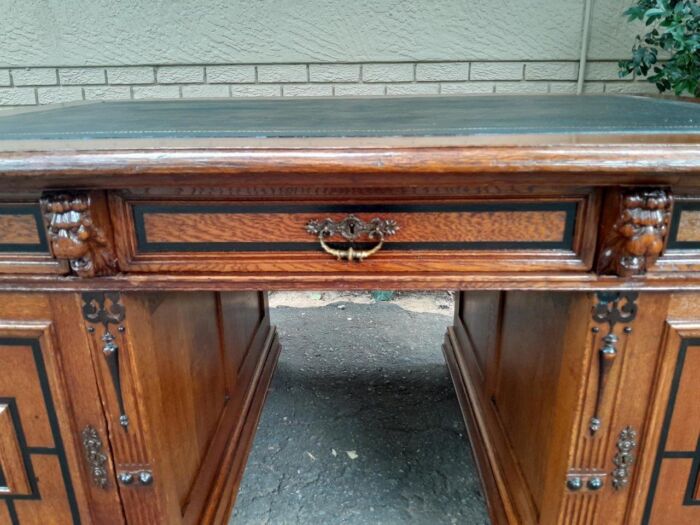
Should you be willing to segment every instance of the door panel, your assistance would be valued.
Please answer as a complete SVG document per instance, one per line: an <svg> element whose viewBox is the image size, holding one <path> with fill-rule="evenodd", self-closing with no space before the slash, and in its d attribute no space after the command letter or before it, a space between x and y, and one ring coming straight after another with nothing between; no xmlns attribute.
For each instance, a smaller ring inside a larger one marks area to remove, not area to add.
<svg viewBox="0 0 700 525"><path fill-rule="evenodd" d="M8 294L0 294L0 525L86 524L115 525L124 523L119 496L116 487L100 398L98 394L86 336L80 324L80 305L75 294ZM86 440L86 429L91 429L91 440Z"/></svg>
<svg viewBox="0 0 700 525"><path fill-rule="evenodd" d="M644 525L671 523L679 525L700 523L700 498L698 492L700 465L700 407L697 383L700 372L700 326L695 319L691 324L674 321L670 322L662 349L664 358L660 373L653 412L649 446L645 452L645 458L647 476L643 485L646 489L642 519Z"/></svg>
<svg viewBox="0 0 700 525"><path fill-rule="evenodd" d="M1 459L4 487L0 488L0 501L4 502L12 524L41 522L41 516L54 516L58 523L81 523L74 478L70 472L63 438L58 422L59 418L65 418L65 413L56 400L55 385L50 382L49 376L55 376L54 363L46 357L53 351L49 324L16 326L0 324L0 368L13 372L0 374L0 413L4 436Z"/></svg>

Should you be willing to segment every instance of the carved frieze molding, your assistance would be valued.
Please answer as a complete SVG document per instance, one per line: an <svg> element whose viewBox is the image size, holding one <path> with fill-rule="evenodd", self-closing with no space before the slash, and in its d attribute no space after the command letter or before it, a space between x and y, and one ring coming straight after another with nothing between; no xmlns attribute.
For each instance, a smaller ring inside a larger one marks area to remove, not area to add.
<svg viewBox="0 0 700 525"><path fill-rule="evenodd" d="M58 259L68 260L72 271L80 277L89 277L114 274L117 270L117 260L110 243L104 231L94 222L91 210L91 197L86 193L47 193L41 198L40 203L46 226L48 238L53 255Z"/></svg>
<svg viewBox="0 0 700 525"><path fill-rule="evenodd" d="M665 189L636 189L621 192L612 199L608 200L606 213L610 219L603 222L602 241L599 251L597 270L598 274L610 274L625 277L644 274L662 253L665 245L671 216L672 198L670 191Z"/></svg>

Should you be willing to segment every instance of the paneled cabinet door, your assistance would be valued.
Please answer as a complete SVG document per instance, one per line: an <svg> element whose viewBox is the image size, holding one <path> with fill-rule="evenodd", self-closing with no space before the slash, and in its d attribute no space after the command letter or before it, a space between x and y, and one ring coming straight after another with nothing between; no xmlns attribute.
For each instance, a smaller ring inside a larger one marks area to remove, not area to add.
<svg viewBox="0 0 700 525"><path fill-rule="evenodd" d="M700 294L674 294L671 298L664 326L664 334L658 347L659 360L653 385L647 434L638 466L639 480L631 522L646 525L694 525L700 522Z"/></svg>
<svg viewBox="0 0 700 525"><path fill-rule="evenodd" d="M13 525L103 523L122 523L120 507L111 471L108 446L100 437L104 425L85 336L79 333L80 306L73 295L46 296L35 294L20 295L0 294L0 524Z"/></svg>

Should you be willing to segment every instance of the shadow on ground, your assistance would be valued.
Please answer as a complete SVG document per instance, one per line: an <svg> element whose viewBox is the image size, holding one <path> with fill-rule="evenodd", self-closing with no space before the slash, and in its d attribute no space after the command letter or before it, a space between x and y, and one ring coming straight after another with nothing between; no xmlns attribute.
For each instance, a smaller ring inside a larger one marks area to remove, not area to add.
<svg viewBox="0 0 700 525"><path fill-rule="evenodd" d="M450 318L444 315L408 312L393 304L380 303L367 305L351 304L309 308L273 308L272 319L279 329L283 350L244 477L231 523L239 524L284 524L488 524L487 515L456 399L439 349Z"/></svg>

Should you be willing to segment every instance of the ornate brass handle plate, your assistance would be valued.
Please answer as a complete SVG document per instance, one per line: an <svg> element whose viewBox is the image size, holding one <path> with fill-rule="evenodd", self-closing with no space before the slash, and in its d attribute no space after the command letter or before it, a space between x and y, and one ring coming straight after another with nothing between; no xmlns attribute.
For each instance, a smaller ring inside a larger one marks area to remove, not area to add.
<svg viewBox="0 0 700 525"><path fill-rule="evenodd" d="M394 235L399 228L395 220L375 218L370 221L366 222L351 214L340 221L335 221L329 218L322 220L313 220L308 223L306 228L309 233L317 235L322 249L327 253L334 256L339 260L360 261L378 252L383 246L386 236ZM353 242L365 234L368 238L377 242L376 246L366 250L359 250L352 247L345 249L339 249L333 248L327 244L326 239L338 234L348 241Z"/></svg>
<svg viewBox="0 0 700 525"><path fill-rule="evenodd" d="M627 425L620 433L616 445L618 450L613 459L615 467L612 473L612 480L613 488L619 490L625 487L629 482L631 475L631 467L634 462L634 450L637 445L637 432L631 427Z"/></svg>
<svg viewBox="0 0 700 525"><path fill-rule="evenodd" d="M93 426L89 425L82 430L82 441L86 460L88 464L93 483L100 488L105 489L108 487L107 457L103 450L103 443L96 429Z"/></svg>

